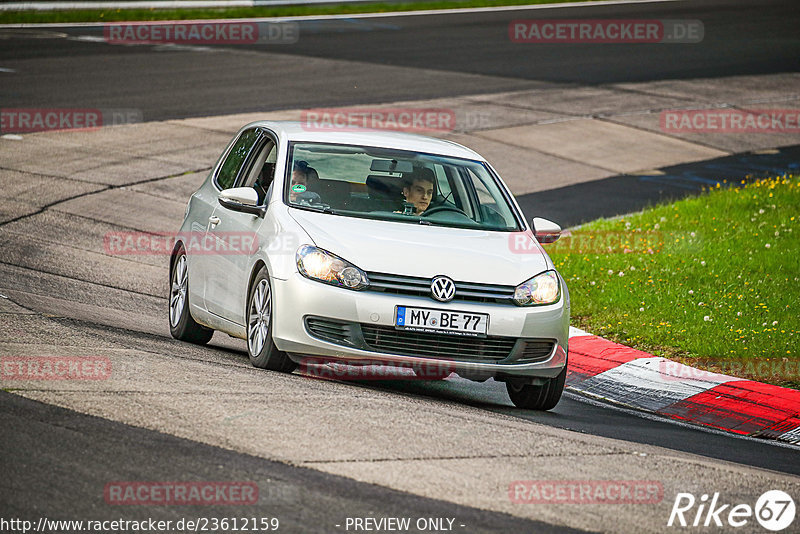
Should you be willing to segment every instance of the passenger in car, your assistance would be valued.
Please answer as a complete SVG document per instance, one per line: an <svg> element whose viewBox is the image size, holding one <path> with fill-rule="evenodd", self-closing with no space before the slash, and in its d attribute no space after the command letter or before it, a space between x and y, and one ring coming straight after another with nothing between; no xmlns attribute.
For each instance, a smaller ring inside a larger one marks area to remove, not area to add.
<svg viewBox="0 0 800 534"><path fill-rule="evenodd" d="M416 215L422 214L429 206L435 192L435 176L432 170L428 168L421 168L416 170L408 176L406 183L402 190L406 201L414 205Z"/></svg>

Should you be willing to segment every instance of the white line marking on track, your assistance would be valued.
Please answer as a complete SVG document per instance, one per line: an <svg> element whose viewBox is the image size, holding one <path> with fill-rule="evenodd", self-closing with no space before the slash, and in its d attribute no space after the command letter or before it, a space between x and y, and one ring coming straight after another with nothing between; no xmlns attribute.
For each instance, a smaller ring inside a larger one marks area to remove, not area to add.
<svg viewBox="0 0 800 534"><path fill-rule="evenodd" d="M568 9L572 8L617 5L627 5L674 2L679 2L684 0L611 0L607 1L563 3L559 4L544 4L471 8L447 9L391 12L330 15L316 15L285 17L270 17L243 19L209 19L170 21L153 21L153 25L168 22L178 22L183 24L196 23L208 23L239 22L244 20L252 22L265 21L286 21L327 20L365 18L380 18L413 16L462 14L494 12L558 9ZM83 23L25 23L0 25L0 28L55 27L103 27L107 23L101 22L87 22Z"/></svg>
<svg viewBox="0 0 800 534"><path fill-rule="evenodd" d="M106 42L106 39L102 37L85 35L79 35L81 36L69 37L68 40L86 42Z"/></svg>
<svg viewBox="0 0 800 534"><path fill-rule="evenodd" d="M710 389L720 384L742 379L695 369L660 357L640 358L625 363L587 379L577 384L572 388L594 395L610 398L617 402L636 408L655 411Z"/></svg>
<svg viewBox="0 0 800 534"><path fill-rule="evenodd" d="M792 443L800 443L800 426L788 432L781 434L778 439Z"/></svg>
<svg viewBox="0 0 800 534"><path fill-rule="evenodd" d="M582 336L587 336L594 335L585 331L572 326L570 326L569 329L569 338L577 337Z"/></svg>

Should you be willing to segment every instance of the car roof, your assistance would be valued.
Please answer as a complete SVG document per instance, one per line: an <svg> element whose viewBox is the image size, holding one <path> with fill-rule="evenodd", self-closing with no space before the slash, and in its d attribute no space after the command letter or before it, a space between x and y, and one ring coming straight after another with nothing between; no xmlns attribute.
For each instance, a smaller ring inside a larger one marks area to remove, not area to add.
<svg viewBox="0 0 800 534"><path fill-rule="evenodd" d="M311 126L307 123L295 121L257 121L247 125L248 128L257 126L267 128L283 139L290 141L314 142L381 147L420 152L476 160L485 161L482 156L470 149L459 144L446 140L420 135L394 131L351 128L342 129Z"/></svg>

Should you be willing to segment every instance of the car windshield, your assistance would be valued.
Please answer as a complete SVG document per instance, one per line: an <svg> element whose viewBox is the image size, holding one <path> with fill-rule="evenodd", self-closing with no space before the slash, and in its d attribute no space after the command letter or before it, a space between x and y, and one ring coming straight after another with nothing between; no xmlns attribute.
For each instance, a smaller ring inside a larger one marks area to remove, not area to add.
<svg viewBox="0 0 800 534"><path fill-rule="evenodd" d="M519 231L520 226L509 201L501 186L484 163L438 155L371 147L310 143L293 143L290 148L287 185L284 197L289 205L338 215L423 224L504 231Z"/></svg>

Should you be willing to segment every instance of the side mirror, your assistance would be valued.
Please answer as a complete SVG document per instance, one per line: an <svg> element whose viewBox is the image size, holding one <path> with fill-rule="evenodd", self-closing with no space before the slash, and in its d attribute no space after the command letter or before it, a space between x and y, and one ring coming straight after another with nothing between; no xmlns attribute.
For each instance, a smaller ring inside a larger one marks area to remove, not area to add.
<svg viewBox="0 0 800 534"><path fill-rule="evenodd" d="M258 206L258 194L252 187L240 187L222 190L218 198L219 203L224 207L231 210L247 213L263 217L266 210L266 206Z"/></svg>
<svg viewBox="0 0 800 534"><path fill-rule="evenodd" d="M559 225L549 220L537 217L532 220L532 226L535 237L540 244L552 243L556 241L560 238L562 230Z"/></svg>

